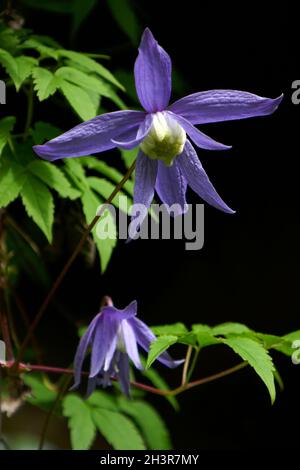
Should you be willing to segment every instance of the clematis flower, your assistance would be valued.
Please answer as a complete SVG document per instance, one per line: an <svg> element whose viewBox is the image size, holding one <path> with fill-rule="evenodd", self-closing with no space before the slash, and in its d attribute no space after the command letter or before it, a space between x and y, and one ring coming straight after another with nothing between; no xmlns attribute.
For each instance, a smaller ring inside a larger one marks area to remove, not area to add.
<svg viewBox="0 0 300 470"><path fill-rule="evenodd" d="M116 309L109 298L109 305L103 307L92 321L87 330L81 339L74 360L74 389L80 385L83 362L89 347L91 347L91 362L88 383L88 390L87 395L89 396L98 385L104 387L111 384L111 378L117 378L124 394L129 395L130 391L130 379L129 358L137 369L143 369L140 359L138 349L138 345L148 353L150 345L156 338L148 326L136 317L137 311L137 303L135 300L123 310ZM182 360L174 361L167 352L163 352L157 359L169 368L174 368L183 362Z"/></svg>
<svg viewBox="0 0 300 470"><path fill-rule="evenodd" d="M119 111L101 115L81 124L43 145L34 146L35 152L42 158L52 161L61 158L77 157L93 153L98 153L117 147L128 149L139 147L136 169L134 203L150 207L155 190L164 204L170 206L177 203L177 215L186 212L186 191L188 185L205 201L216 208L228 213L234 212L219 196L209 179L198 158L193 145L205 150L226 150L232 147L217 142L195 127L195 125L248 118L258 116L268 115L274 112L282 100L282 96L272 99L258 96L248 92L232 90L214 90L195 93L187 96L169 105L171 90L171 58L159 45L148 28L143 33L134 69L136 89L140 102L145 111Z"/></svg>

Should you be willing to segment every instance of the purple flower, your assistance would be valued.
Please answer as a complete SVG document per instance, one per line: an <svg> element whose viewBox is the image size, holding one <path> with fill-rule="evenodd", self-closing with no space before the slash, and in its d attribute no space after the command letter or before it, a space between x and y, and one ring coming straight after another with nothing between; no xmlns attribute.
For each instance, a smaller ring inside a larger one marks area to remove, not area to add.
<svg viewBox="0 0 300 470"><path fill-rule="evenodd" d="M138 345L148 352L151 344L156 338L148 326L136 317L137 309L137 302L133 301L123 310L116 309L112 304L101 308L101 310L92 321L87 330L81 339L75 355L74 364L74 377L75 381L73 389L80 385L83 362L89 346L91 346L91 362L88 383L88 390L87 394L90 395L97 385L105 386L110 385L112 377L118 379L122 390L124 394L129 395L130 389L130 380L129 357L137 369L143 369L140 359L138 349ZM167 352L163 352L157 359L167 367L174 368L184 361L174 361Z"/></svg>
<svg viewBox="0 0 300 470"><path fill-rule="evenodd" d="M129 149L139 146L140 150L137 158L134 203L149 207L156 191L163 202L169 206L176 203L179 208L176 213L184 213L186 209L186 190L188 184L205 202L229 214L234 212L221 198L214 188L200 162L191 141L200 148L210 150L225 150L231 148L212 139L196 128L195 125L267 115L275 111L282 100L282 96L275 99L264 98L247 92L231 90L214 90L190 94L169 106L171 91L171 61L169 55L160 47L148 27L143 34L134 69L136 88L139 99L145 111L119 111L101 115L79 125L67 132L43 145L34 146L34 149L39 156L51 161L65 157L76 157L105 151L117 147Z"/></svg>

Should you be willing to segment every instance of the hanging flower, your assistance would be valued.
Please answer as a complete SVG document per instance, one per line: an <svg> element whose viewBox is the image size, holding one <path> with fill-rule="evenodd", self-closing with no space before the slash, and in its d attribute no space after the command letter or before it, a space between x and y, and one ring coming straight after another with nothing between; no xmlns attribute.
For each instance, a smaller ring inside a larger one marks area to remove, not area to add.
<svg viewBox="0 0 300 470"><path fill-rule="evenodd" d="M122 390L124 394L129 395L130 389L130 379L129 358L137 369L143 369L139 356L138 345L148 353L151 344L156 338L148 326L136 317L137 311L137 303L135 300L123 310L116 309L110 300L110 305L103 307L92 321L87 330L81 339L75 356L74 365L74 372L75 378L74 389L80 385L83 362L86 354L89 347L91 347L91 363L88 384L88 395L90 395L97 385L104 387L111 384L111 378L116 378L119 382ZM157 359L167 367L174 368L184 361L174 361L167 352L163 352Z"/></svg>

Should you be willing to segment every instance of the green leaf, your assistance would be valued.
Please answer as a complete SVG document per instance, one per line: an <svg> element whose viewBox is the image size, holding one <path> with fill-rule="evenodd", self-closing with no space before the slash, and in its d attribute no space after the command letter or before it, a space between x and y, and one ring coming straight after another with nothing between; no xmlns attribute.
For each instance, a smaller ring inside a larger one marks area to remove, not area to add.
<svg viewBox="0 0 300 470"><path fill-rule="evenodd" d="M45 45L34 38L31 38L27 40L20 46L20 48L25 49L33 49L40 53L40 58L47 58L47 57L51 58L55 60L58 60L58 55L57 51L53 48Z"/></svg>
<svg viewBox="0 0 300 470"><path fill-rule="evenodd" d="M75 67L65 66L60 68L56 71L55 75L63 79L76 85L80 84L80 87L91 92L91 91L97 94L98 97L97 102L97 108L98 108L100 100L98 95L103 96L109 98L114 102L123 110L125 106L121 99L117 96L115 92L111 86L97 75L92 75L84 72Z"/></svg>
<svg viewBox="0 0 300 470"><path fill-rule="evenodd" d="M106 210L101 218L92 231L92 234L100 256L101 267L103 273L106 269L110 259L114 248L117 242L115 221L114 221L110 211ZM86 220L88 224L93 220L96 215L98 209L102 202L91 190L86 190L82 195L81 199L84 213ZM112 230L109 238L103 239L99 238L97 234L100 224L101 224L102 228L104 223L106 223L108 228Z"/></svg>
<svg viewBox="0 0 300 470"><path fill-rule="evenodd" d="M124 33L128 36L134 45L136 45L139 43L141 32L141 27L130 0L107 0L108 5L115 20Z"/></svg>
<svg viewBox="0 0 300 470"><path fill-rule="evenodd" d="M220 341L213 336L212 332L212 328L207 325L199 324L194 324L192 327L192 332L196 335L198 343L200 347L201 348L221 343L220 342Z"/></svg>
<svg viewBox="0 0 300 470"><path fill-rule="evenodd" d="M39 178L41 180L50 187L54 189L64 198L76 199L80 196L80 192L73 188L64 174L60 169L60 168L49 162L36 160L36 161L31 162L28 166L29 171Z"/></svg>
<svg viewBox="0 0 300 470"><path fill-rule="evenodd" d="M73 450L86 450L90 448L95 438L96 433L96 429L89 406L78 396L73 394L68 394L63 401L63 415L69 418L68 424L71 432L71 442Z"/></svg>
<svg viewBox="0 0 300 470"><path fill-rule="evenodd" d="M17 119L13 116L8 116L6 117L1 119L0 122L0 157L2 154L2 152L5 146L9 139L11 131L13 130L16 120Z"/></svg>
<svg viewBox="0 0 300 470"><path fill-rule="evenodd" d="M142 432L149 449L158 450L168 450L172 449L170 436L167 428L162 418L152 406L144 401L140 400L133 401L123 398L119 398L118 403L121 411L132 417Z"/></svg>
<svg viewBox="0 0 300 470"><path fill-rule="evenodd" d="M6 159L3 161L1 161L0 172L0 207L3 208L15 200L19 195L25 181L26 177L25 173L24 168L13 161L14 160L9 161Z"/></svg>
<svg viewBox="0 0 300 470"><path fill-rule="evenodd" d="M96 116L97 112L97 108L94 104L90 98L89 94L83 89L79 86L75 85L64 80L62 80L59 87L61 91L71 106L83 121L88 120Z"/></svg>
<svg viewBox="0 0 300 470"><path fill-rule="evenodd" d="M47 240L51 243L52 237L52 228L54 216L54 205L53 198L47 187L34 176L28 173L25 181L21 189L21 198L28 215L32 218L46 236Z"/></svg>
<svg viewBox="0 0 300 470"><path fill-rule="evenodd" d="M113 411L118 411L118 407L114 396L101 390L95 390L92 394L86 401L86 402L90 407L101 408L107 409Z"/></svg>
<svg viewBox="0 0 300 470"><path fill-rule="evenodd" d="M80 161L79 162L79 158L75 159L66 159L64 160L65 166L65 170L68 175L76 185L82 192L89 189L86 178L84 169L83 168Z"/></svg>
<svg viewBox="0 0 300 470"><path fill-rule="evenodd" d="M18 76L15 82L16 87L17 91L18 91L23 83L31 74L33 69L38 63L38 62L35 58L31 57L24 56L20 56L20 57L15 58L16 64L17 64Z"/></svg>
<svg viewBox="0 0 300 470"><path fill-rule="evenodd" d="M228 322L216 326L211 328L211 331L213 335L218 336L220 335L225 336L229 334L240 334L247 333L251 331L246 325L239 323Z"/></svg>
<svg viewBox="0 0 300 470"><path fill-rule="evenodd" d="M0 43L3 49L13 54L14 53L16 52L18 46L20 41L18 36L15 31L11 28L4 28L0 33Z"/></svg>
<svg viewBox="0 0 300 470"><path fill-rule="evenodd" d="M84 55L78 52L61 49L57 51L60 57L64 57L70 59L74 62L77 63L86 69L92 72L96 73L111 83L119 88L124 91L124 88L112 74L103 66L91 58Z"/></svg>
<svg viewBox="0 0 300 470"><path fill-rule="evenodd" d="M237 354L251 365L267 387L273 404L276 394L274 379L274 372L275 370L272 359L266 349L258 342L249 338L243 337L231 337L223 340L223 343L229 346Z"/></svg>
<svg viewBox="0 0 300 470"><path fill-rule="evenodd" d="M31 388L31 393L27 400L30 403L36 406L43 408L48 408L54 402L57 397L57 393L47 387L40 374L27 373L22 375L22 378L26 385Z"/></svg>
<svg viewBox="0 0 300 470"><path fill-rule="evenodd" d="M119 450L143 450L146 448L142 438L136 426L131 420L120 413L106 409L93 409L92 412L93 419L96 426L100 432L114 449Z"/></svg>
<svg viewBox="0 0 300 470"><path fill-rule="evenodd" d="M102 178L92 177L88 177L87 180L90 187L106 200L110 197L115 188L113 184L106 180ZM117 195L113 198L112 204L114 205L125 213L128 214L131 206L133 202L131 198L129 198L123 191L119 191Z"/></svg>
<svg viewBox="0 0 300 470"><path fill-rule="evenodd" d="M90 169L95 170L113 181L113 182L118 183L121 181L124 175L114 168L108 165L104 162L96 158L87 156L88 157L83 157L78 159L82 165ZM123 187L132 197L134 193L134 184L131 180L127 180Z"/></svg>
<svg viewBox="0 0 300 470"><path fill-rule="evenodd" d="M18 65L14 57L8 52L2 49L0 49L0 63L3 67L14 83L17 89L17 87L19 82Z"/></svg>
<svg viewBox="0 0 300 470"><path fill-rule="evenodd" d="M161 336L151 343L146 365L148 369L156 359L161 354L166 350L173 344L177 342L177 336L171 335L165 335Z"/></svg>
<svg viewBox="0 0 300 470"><path fill-rule="evenodd" d="M151 326L151 328L154 333L155 334L159 336L162 335L172 335L176 336L185 335L189 332L188 331L186 327L183 323L178 322L173 324L156 326Z"/></svg>
<svg viewBox="0 0 300 470"><path fill-rule="evenodd" d="M50 140L61 134L62 131L58 128L49 123L41 121L37 121L39 122L36 122L31 132L34 143L34 144L38 145L43 144L46 140Z"/></svg>
<svg viewBox="0 0 300 470"><path fill-rule="evenodd" d="M33 67L32 73L34 84L34 88L40 101L44 100L55 93L60 84L60 79L51 72L45 68L39 67Z"/></svg>

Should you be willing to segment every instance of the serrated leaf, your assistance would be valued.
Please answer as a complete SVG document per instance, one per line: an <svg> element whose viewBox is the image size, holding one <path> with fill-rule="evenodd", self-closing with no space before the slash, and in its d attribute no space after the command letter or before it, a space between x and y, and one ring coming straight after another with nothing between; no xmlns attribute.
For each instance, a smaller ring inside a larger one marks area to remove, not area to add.
<svg viewBox="0 0 300 470"><path fill-rule="evenodd" d="M162 335L172 335L176 336L185 335L188 333L188 329L186 327L183 323L178 322L173 324L155 326L151 326L151 328L154 333L155 334L159 336Z"/></svg>
<svg viewBox="0 0 300 470"><path fill-rule="evenodd" d="M274 380L274 372L275 370L272 359L266 349L259 343L253 339L242 337L232 337L223 340L223 343L229 346L237 354L251 365L265 384L269 392L272 403L274 402L276 395Z"/></svg>
<svg viewBox="0 0 300 470"><path fill-rule="evenodd" d="M211 328L211 331L213 335L218 336L220 335L225 336L229 334L240 334L247 333L251 331L246 325L239 323L228 322L216 326Z"/></svg>
<svg viewBox="0 0 300 470"><path fill-rule="evenodd" d="M3 49L0 49L0 63L4 68L7 73L10 77L17 88L18 82L19 84L18 66L16 61L14 57L8 52Z"/></svg>
<svg viewBox="0 0 300 470"><path fill-rule="evenodd" d="M64 160L65 166L65 170L68 175L75 184L79 190L80 189L83 192L89 188L86 179L85 172L78 158L77 159L73 159L69 158L71 159L66 159Z"/></svg>
<svg viewBox="0 0 300 470"><path fill-rule="evenodd" d="M59 87L61 91L71 106L83 121L89 120L97 115L97 109L86 91L79 86L75 85L64 80L62 80Z"/></svg>
<svg viewBox="0 0 300 470"><path fill-rule="evenodd" d="M167 428L163 420L156 410L147 402L140 400L130 400L123 398L119 398L118 403L121 411L132 417L140 429L147 444L147 447L152 450L168 450L172 449L171 439Z"/></svg>
<svg viewBox="0 0 300 470"><path fill-rule="evenodd" d="M56 50L51 47L47 46L36 39L32 38L31 38L27 40L20 46L20 48L25 49L33 49L39 52L41 57L42 58L49 57L55 60L59 59L58 58L58 54Z"/></svg>
<svg viewBox="0 0 300 470"><path fill-rule="evenodd" d="M110 197L115 188L113 184L106 180L102 178L92 177L87 177L87 180L90 187L106 200ZM130 207L133 203L132 199L127 196L123 191L119 191L117 195L113 198L112 204L114 205L128 215Z"/></svg>
<svg viewBox="0 0 300 470"><path fill-rule="evenodd" d="M17 65L18 75L16 82L15 80L16 90L18 91L23 83L31 74L33 69L38 63L38 62L35 58L31 57L24 56L21 56L16 58L15 59Z"/></svg>
<svg viewBox="0 0 300 470"><path fill-rule="evenodd" d="M62 131L58 128L49 123L41 121L37 121L39 122L36 122L32 130L31 129L31 133L34 143L34 144L38 145L43 144L46 140L50 140L61 134Z"/></svg>
<svg viewBox="0 0 300 470"><path fill-rule="evenodd" d="M135 424L128 418L121 414L121 413L105 409L93 409L92 412L93 419L96 426L100 432L105 438L109 444L111 444L114 449L119 450L143 450L146 448L142 438Z"/></svg>
<svg viewBox="0 0 300 470"><path fill-rule="evenodd" d="M63 399L63 415L69 418L68 423L71 433L72 450L86 450L90 448L94 440L96 433L96 429L90 408L78 395L70 394Z"/></svg>
<svg viewBox="0 0 300 470"><path fill-rule="evenodd" d="M13 160L9 161L6 160L1 162L0 171L0 207L3 208L12 202L18 197L23 186L26 178L25 172L23 167L14 162Z"/></svg>
<svg viewBox="0 0 300 470"><path fill-rule="evenodd" d="M0 33L0 43L3 49L11 53L15 53L20 41L18 36L12 28L4 28Z"/></svg>
<svg viewBox="0 0 300 470"><path fill-rule="evenodd" d="M1 119L0 122L0 157L2 154L2 152L5 146L9 139L11 131L13 130L16 120L17 119L13 116L8 116L6 117Z"/></svg>
<svg viewBox="0 0 300 470"><path fill-rule="evenodd" d="M96 158L87 156L88 157L83 157L78 159L82 164L82 165L87 167L87 168L95 170L113 181L113 182L118 183L121 181L124 175L114 168L108 165L104 162ZM123 187L132 197L134 193L134 184L131 180L127 180Z"/></svg>
<svg viewBox="0 0 300 470"><path fill-rule="evenodd" d="M34 84L34 88L40 101L42 101L46 99L50 96L54 94L58 88L60 84L61 80L57 77L51 72L45 68L39 67L33 67L32 73Z"/></svg>
<svg viewBox="0 0 300 470"><path fill-rule="evenodd" d="M58 167L49 162L41 161L37 160L30 163L27 168L32 173L50 187L54 189L60 195L64 198L69 198L73 200L80 196L80 192L73 188L64 174Z"/></svg>
<svg viewBox="0 0 300 470"><path fill-rule="evenodd" d="M166 350L173 344L177 342L177 336L171 335L164 335L162 336L161 336L151 343L146 365L147 368L149 368L157 358L160 355Z"/></svg>
<svg viewBox="0 0 300 470"><path fill-rule="evenodd" d="M103 273L106 269L110 259L114 248L117 242L116 230L116 226L110 211L107 210L103 215L92 231L93 238L97 247L100 257L101 267ZM83 209L87 223L89 224L95 217L98 209L102 202L91 190L87 190L82 194L81 198ZM99 229L100 223L103 227L103 223L107 224L107 227L113 231L109 234L109 238L103 239L99 238L97 232Z"/></svg>
<svg viewBox="0 0 300 470"><path fill-rule="evenodd" d="M46 236L47 240L51 243L52 237L52 230L54 215L54 205L53 198L49 189L34 176L28 173L25 181L21 189L21 195L22 201L27 213L34 221Z"/></svg>
<svg viewBox="0 0 300 470"><path fill-rule="evenodd" d="M72 60L72 61L81 65L88 70L96 73L105 79L119 88L124 91L124 88L118 81L111 73L111 72L99 63L91 58L84 55L78 52L67 50L61 49L57 51L60 57L64 57Z"/></svg>
<svg viewBox="0 0 300 470"><path fill-rule="evenodd" d="M80 84L80 87L83 88L89 92L93 92L98 95L97 104L97 109L100 101L99 95L110 99L122 109L126 107L122 100L118 96L110 85L98 76L90 73L86 73L76 68L68 66L64 66L59 68L56 72L56 76L60 77L63 79L76 85Z"/></svg>
<svg viewBox="0 0 300 470"><path fill-rule="evenodd" d="M212 333L212 328L207 325L199 324L195 324L193 325L192 326L192 332L196 335L198 343L200 347L201 348L220 343L219 342L219 340L214 337Z"/></svg>
<svg viewBox="0 0 300 470"><path fill-rule="evenodd" d="M92 394L86 401L87 404L91 407L102 408L114 411L118 411L118 407L114 396L101 390L95 390Z"/></svg>

